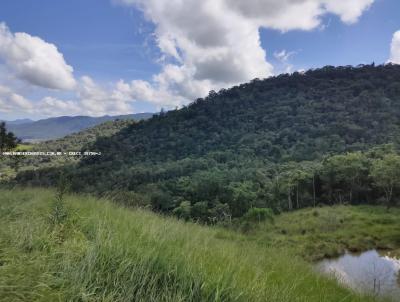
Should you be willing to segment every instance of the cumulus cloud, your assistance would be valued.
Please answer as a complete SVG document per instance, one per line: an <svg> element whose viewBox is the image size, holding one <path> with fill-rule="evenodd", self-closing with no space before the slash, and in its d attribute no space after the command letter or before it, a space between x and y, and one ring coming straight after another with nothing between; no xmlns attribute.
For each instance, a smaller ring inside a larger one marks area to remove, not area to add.
<svg viewBox="0 0 400 302"><path fill-rule="evenodd" d="M164 64L161 73L154 76L151 83L142 81L130 83L131 88L146 94L141 97L152 99L155 103L167 102L161 98L173 99L173 104L181 103L206 94L209 90L227 87L256 78L264 78L273 74L273 68L266 58L266 51L261 47L259 28L269 28L282 31L297 30L311 30L320 26L324 15L329 13L337 15L343 22L350 24L356 22L361 15L375 0L353 0L349 1L321 0L208 0L201 1L195 0L112 0L120 4L135 6L143 11L147 19L155 24L155 36L157 44L163 55Z"/></svg>
<svg viewBox="0 0 400 302"><path fill-rule="evenodd" d="M35 107L35 112L41 115L48 116L72 115L82 114L82 109L80 106L79 102L75 101L67 100L61 100L55 97L47 96L42 99Z"/></svg>
<svg viewBox="0 0 400 302"><path fill-rule="evenodd" d="M4 113L23 114L34 115L43 117L48 116L73 115L87 115L94 116L113 115L128 114L134 112L133 104L134 100L132 90L135 85L129 85L121 81L116 84L112 88L107 90L101 87L97 84L89 76L84 76L78 82L76 86L76 96L69 100L62 99L55 96L47 96L35 101L27 99L21 95L15 92L10 88L0 85L0 112Z"/></svg>
<svg viewBox="0 0 400 302"><path fill-rule="evenodd" d="M26 112L30 112L33 108L33 106L31 102L20 95L14 92L10 89L6 87L0 85L0 112L10 112L15 111L22 112L20 111Z"/></svg>
<svg viewBox="0 0 400 302"><path fill-rule="evenodd" d="M140 89L140 85L133 83L129 85L129 91L125 90L127 84L119 83L108 89L101 87L91 78L86 75L77 81L73 75L73 68L67 64L55 45L48 43L38 37L34 37L26 33L12 33L4 23L0 23L0 59L5 65L0 64L0 71L3 76L9 71L12 76L0 77L0 99L0 112L23 113L34 114L42 116L70 115L85 114L95 116L132 113L132 104L134 95L141 97L145 94ZM38 86L41 93L49 92L50 96L34 101L27 99L20 94L12 90L15 86L15 79L24 80L28 85L28 91L32 86ZM46 89L66 90L75 95L71 100L64 100L55 96L60 91L50 91ZM138 92L134 93L131 91L138 85Z"/></svg>
<svg viewBox="0 0 400 302"><path fill-rule="evenodd" d="M32 36L26 33L12 33L5 23L0 23L0 59L3 60L16 77L37 86L54 89L69 90L74 89L76 82L73 76L73 68L65 62L64 58L55 45L44 41L41 38Z"/></svg>
<svg viewBox="0 0 400 302"><path fill-rule="evenodd" d="M13 91L12 89L0 85L0 112L6 113L10 113L17 114L15 113L28 114L37 114L41 116L69 115L74 115L78 114L82 112L78 102L74 101L66 101L60 100L54 97L45 97L38 102L34 102Z"/></svg>
<svg viewBox="0 0 400 302"><path fill-rule="evenodd" d="M156 25L155 33L156 41L163 54L164 65L160 74L154 76L152 82L135 81L129 84L130 96L144 100L174 106L204 95L211 89L217 90L223 87L227 87L256 78L264 78L273 74L273 68L266 58L266 51L261 47L259 30L263 27L282 31L297 30L311 30L320 26L324 15L328 13L335 14L344 22L350 24L356 22L361 15L375 0L353 0L347 1L325 0L221 0L172 0L168 1L150 0L114 0L116 3L135 6L143 11L147 19ZM286 67L286 72L293 67L287 61L291 54L287 53L277 57Z"/></svg>
<svg viewBox="0 0 400 302"><path fill-rule="evenodd" d="M77 86L76 97L72 100L63 100L59 98L49 96L42 99L35 104L34 111L38 114L46 116L71 115L86 115L95 116L112 115L127 114L133 112L133 108L132 106L133 100L129 93L124 92L120 85L118 84L108 90L101 87L91 78L88 76L84 76L78 81Z"/></svg>
<svg viewBox="0 0 400 302"><path fill-rule="evenodd" d="M108 114L121 114L133 112L134 101L143 101L152 103L158 108L171 108L182 105L198 97L205 96L209 91L224 88L256 78L265 78L276 73L260 41L260 28L269 28L284 32L292 30L311 30L322 26L322 16L335 13L344 23L350 24L356 22L375 0L352 0L347 1L325 0L183 0L110 0L120 4L133 6L140 9L148 20L155 25L154 35L155 41L162 54L159 60L162 67L160 73L154 75L151 81L138 80L128 81L121 80L111 87L106 88L101 86L88 76L76 80L73 75L73 68L67 64L55 45L25 33L12 33L4 23L0 23L0 62L4 63L0 68L7 67L11 75L33 85L52 89L72 91L75 95L68 100L63 100L53 95L32 102L18 93L0 86L0 111L16 110L43 115L87 114L96 116ZM282 51L274 54L275 58L280 61L286 72L290 72L293 66L289 62L292 52ZM398 52L398 41L394 37L392 45L392 61L399 61Z"/></svg>
<svg viewBox="0 0 400 302"><path fill-rule="evenodd" d="M363 13L367 9L373 4L374 0L357 0L353 1L349 0L348 1L328 0L324 0L326 8L326 11L338 15L343 22L350 24L357 22L359 18Z"/></svg>
<svg viewBox="0 0 400 302"><path fill-rule="evenodd" d="M234 10L226 8L226 3L222 1L168 1L149 1L134 1L129 3L138 5L142 8L147 18L157 25L155 35L159 47L166 57L162 72L154 77L152 83L146 87L154 90L151 94L155 97L164 97L167 91L174 104L182 102L182 98L189 100L205 95L209 90L230 86L257 77L265 77L272 74L272 66L265 59L266 54L261 46L257 25L239 16ZM134 86L144 87L144 83L138 82ZM153 102L163 102L160 98Z"/></svg>
<svg viewBox="0 0 400 302"><path fill-rule="evenodd" d="M112 90L105 90L97 84L89 76L83 76L78 91L79 102L82 111L86 112L90 115L97 116L109 114L110 115L124 114L131 113L133 109L132 104L133 100L129 94L124 91L120 84L117 84Z"/></svg>
<svg viewBox="0 0 400 302"><path fill-rule="evenodd" d="M127 83L121 79L117 84L115 89L113 93L114 96L119 95L124 98L135 101L138 100L151 103L155 105L159 109L166 107L178 107L185 103L186 99L173 91L169 90L170 86L169 84L164 85L164 80L157 81L157 90L149 82L141 80L134 80L129 83Z"/></svg>
<svg viewBox="0 0 400 302"><path fill-rule="evenodd" d="M400 64L400 30L396 32L395 32L392 39L391 46L391 52L389 62L397 64Z"/></svg>

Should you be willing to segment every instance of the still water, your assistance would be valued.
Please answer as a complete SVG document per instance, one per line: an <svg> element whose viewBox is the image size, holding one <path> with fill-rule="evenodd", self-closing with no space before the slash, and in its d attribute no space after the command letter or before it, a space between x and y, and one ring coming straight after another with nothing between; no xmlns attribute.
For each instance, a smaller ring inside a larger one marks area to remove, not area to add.
<svg viewBox="0 0 400 302"><path fill-rule="evenodd" d="M392 297L394 301L400 301L400 259L394 257L389 253L382 253L375 250L371 250L360 254L352 254L348 253L336 259L325 259L317 264L317 269L324 273L332 275L340 282L359 292L369 293L378 296Z"/></svg>

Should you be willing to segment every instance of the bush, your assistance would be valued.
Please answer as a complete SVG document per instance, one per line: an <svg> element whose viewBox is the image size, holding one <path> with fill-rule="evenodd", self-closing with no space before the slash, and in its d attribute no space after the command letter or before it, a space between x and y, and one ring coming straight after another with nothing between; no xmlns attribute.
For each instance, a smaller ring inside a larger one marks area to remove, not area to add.
<svg viewBox="0 0 400 302"><path fill-rule="evenodd" d="M131 191L111 191L104 195L108 198L119 204L124 205L122 206L137 208L135 207L145 208L149 207L151 203L150 200L149 196Z"/></svg>
<svg viewBox="0 0 400 302"><path fill-rule="evenodd" d="M191 203L188 201L182 201L179 206L173 210L174 215L175 215L179 218L183 219L187 221L188 220L191 218Z"/></svg>
<svg viewBox="0 0 400 302"><path fill-rule="evenodd" d="M251 208L244 216L244 220L250 222L256 222L260 223L264 221L268 220L272 222L274 221L274 215L272 210L268 208Z"/></svg>

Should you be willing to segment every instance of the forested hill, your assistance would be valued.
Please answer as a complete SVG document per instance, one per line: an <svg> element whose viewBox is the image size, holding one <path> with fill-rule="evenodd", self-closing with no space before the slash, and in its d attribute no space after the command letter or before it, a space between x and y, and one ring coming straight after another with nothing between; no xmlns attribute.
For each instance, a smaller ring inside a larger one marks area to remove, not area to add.
<svg viewBox="0 0 400 302"><path fill-rule="evenodd" d="M395 150L400 138L400 65L373 66L369 65L356 67L330 67L260 80L256 79L249 83L217 92L212 92L204 99L199 99L182 109L162 113L147 120L132 124L111 137L98 139L89 149L102 152L102 156L87 158L76 166L64 168L71 176L71 187L76 190L93 192L128 191L134 194L123 198L124 202L150 204L153 209L192 217L202 220L209 220L228 212L235 217L243 216L251 207L267 207L276 210L297 208L322 203L348 202L355 203L383 200L383 190L376 185L373 175L390 175L379 170L378 164L385 168L400 166L400 157L387 158L387 165L376 162L377 169L371 170L375 162L390 151ZM56 178L58 169L19 174L18 181L36 184L47 184ZM329 156L358 150L373 150L362 154L357 153L322 161ZM394 188L393 198L400 196L400 175L398 189ZM373 148L392 142L378 152Z"/></svg>
<svg viewBox="0 0 400 302"><path fill-rule="evenodd" d="M309 71L304 74L283 75L263 80L258 80L216 93L212 91L207 98L198 100L185 108L160 115L131 126L110 139L98 141L95 148L101 150L105 156L99 162L118 160L133 162L176 160L191 156L203 156L211 152L228 152L278 161L285 160L312 160L328 153L363 149L372 145L398 141L400 116L400 66L386 65L387 66L341 67L330 67Z"/></svg>
<svg viewBox="0 0 400 302"><path fill-rule="evenodd" d="M90 146L100 137L109 137L115 134L125 127L136 122L131 119L117 119L119 120L108 121L90 128L71 134L59 139L51 140L29 145L20 145L17 151L48 152L75 152L83 150L90 151ZM21 157L1 158L0 163L1 178L11 179L17 172L40 169L51 167L58 167L70 163L77 163L81 158L77 156L27 156Z"/></svg>

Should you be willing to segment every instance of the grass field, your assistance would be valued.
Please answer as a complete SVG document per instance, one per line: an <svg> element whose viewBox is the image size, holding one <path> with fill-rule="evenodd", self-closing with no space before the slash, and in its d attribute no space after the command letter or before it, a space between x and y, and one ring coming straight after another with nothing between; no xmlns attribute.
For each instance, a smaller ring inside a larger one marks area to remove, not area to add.
<svg viewBox="0 0 400 302"><path fill-rule="evenodd" d="M15 151L27 151L31 150L34 146L33 144L24 144L23 143L19 144L16 148Z"/></svg>
<svg viewBox="0 0 400 302"><path fill-rule="evenodd" d="M308 215L307 210L278 216L274 224L264 224L248 235L243 235L224 229L206 227L162 217L143 210L131 210L117 206L107 201L85 196L67 196L64 203L55 203L55 193L49 190L32 189L28 190L0 190L0 301L215 301L302 301L306 302L321 301L376 301L368 297L362 297L338 285L335 281L316 274L309 263L301 257L302 249L297 253L295 247L299 243L306 248L312 239L301 240L305 236L318 236L318 231L312 234L313 226L307 224L301 215ZM293 226L304 221L305 234L298 234ZM318 209L319 214L311 216L316 219L328 215L328 209ZM338 208L338 212L346 212L344 208Z"/></svg>
<svg viewBox="0 0 400 302"><path fill-rule="evenodd" d="M394 208L388 210L384 207L362 205L358 206L338 206L298 210L276 216L275 223L264 223L248 234L249 238L261 245L277 247L288 249L305 259L313 261L328 257L334 257L342 254L347 250L353 252L359 252L374 249L388 250L400 252L400 209Z"/></svg>

